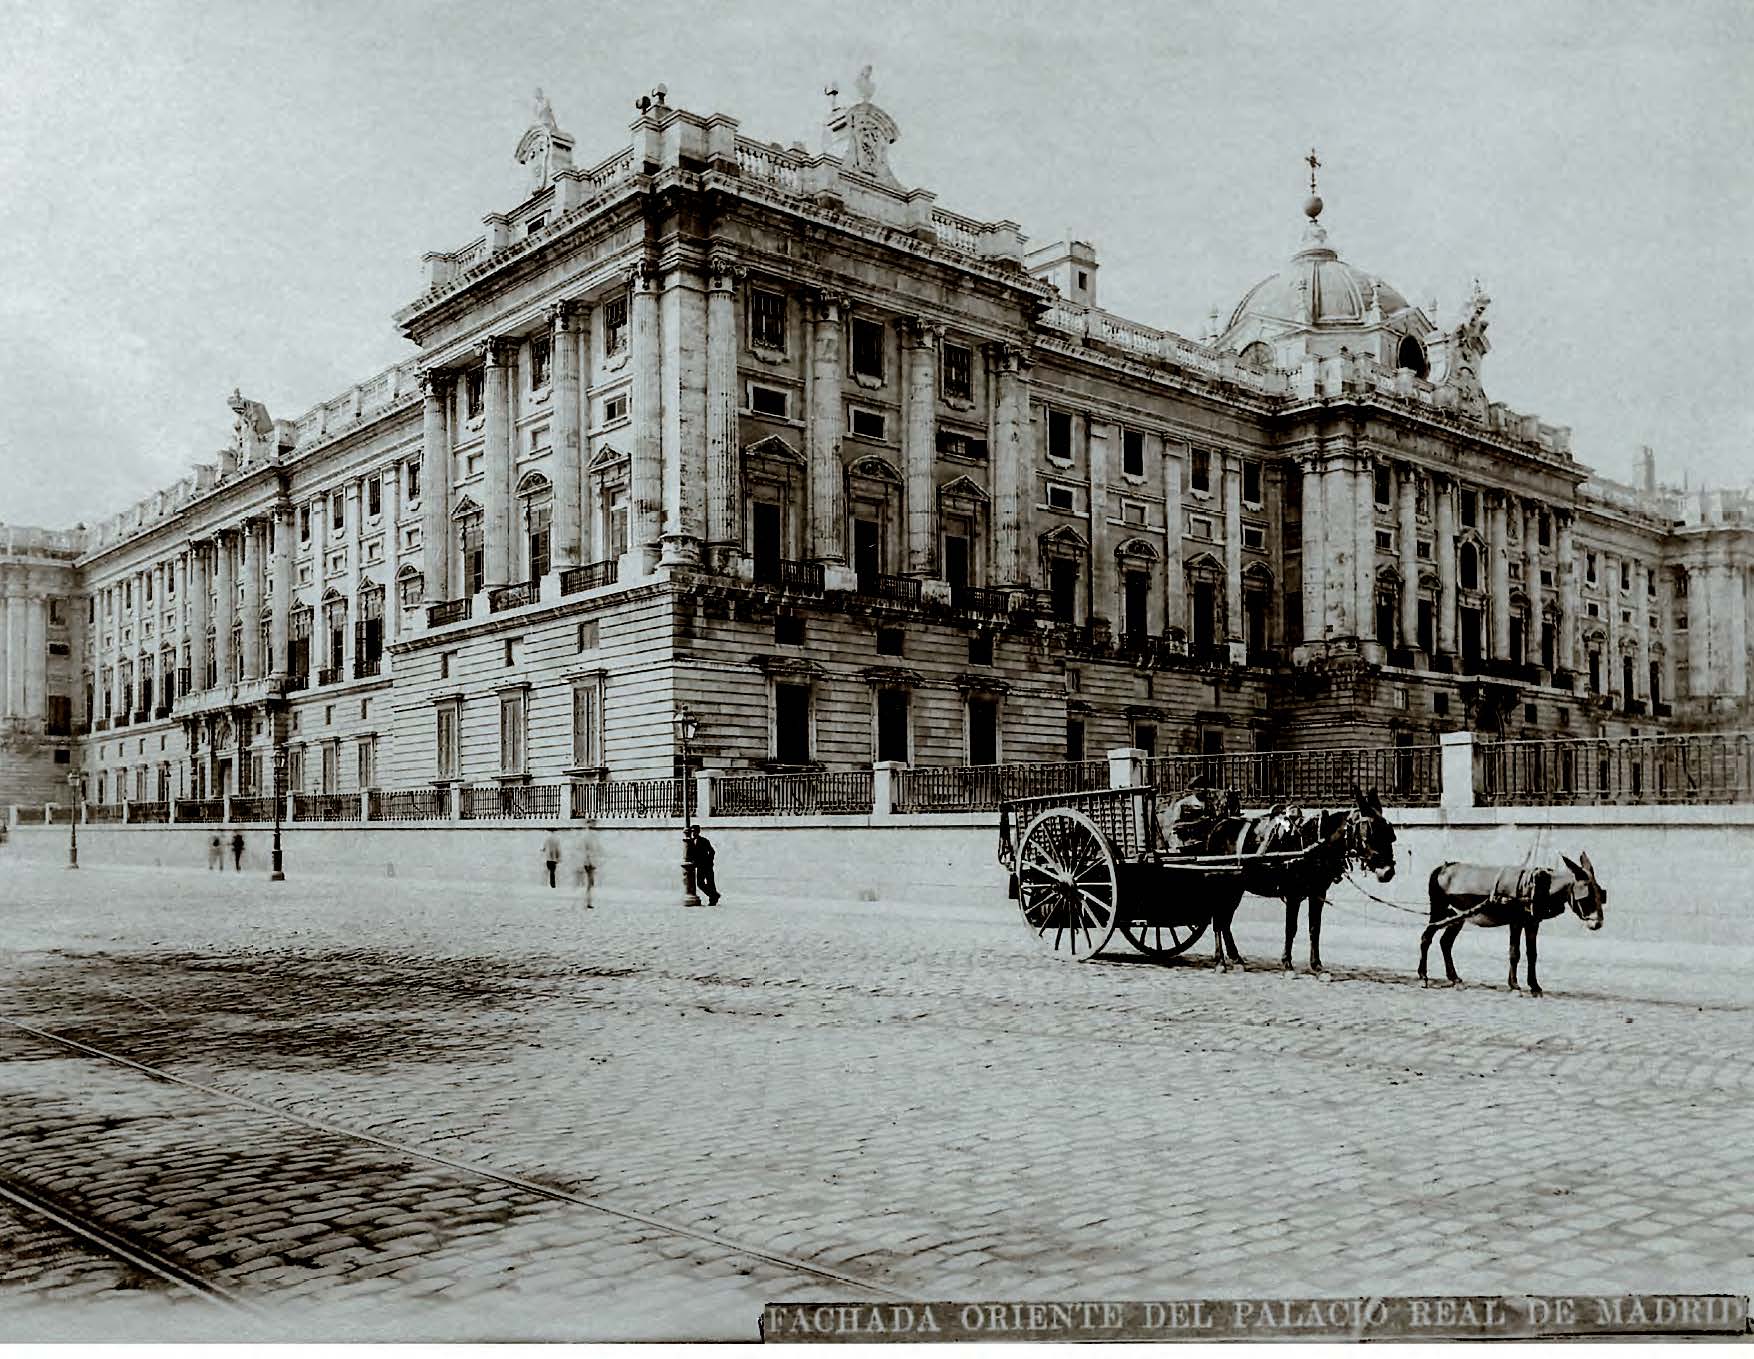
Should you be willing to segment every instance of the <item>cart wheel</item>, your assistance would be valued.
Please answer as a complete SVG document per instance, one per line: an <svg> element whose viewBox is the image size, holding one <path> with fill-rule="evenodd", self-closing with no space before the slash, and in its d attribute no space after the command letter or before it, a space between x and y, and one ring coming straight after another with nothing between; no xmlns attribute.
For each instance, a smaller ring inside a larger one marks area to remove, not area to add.
<svg viewBox="0 0 1754 1359"><path fill-rule="evenodd" d="M1183 953L1203 936L1211 923L1208 918L1194 925L1184 924L1161 925L1139 921L1120 921L1118 928L1129 943L1140 952L1159 961L1166 961Z"/></svg>
<svg viewBox="0 0 1754 1359"><path fill-rule="evenodd" d="M1081 962L1099 952L1114 932L1118 891L1115 858L1103 834L1085 814L1066 807L1046 810L1031 823L1017 849L1017 871L1020 907L1026 923L1054 952Z"/></svg>

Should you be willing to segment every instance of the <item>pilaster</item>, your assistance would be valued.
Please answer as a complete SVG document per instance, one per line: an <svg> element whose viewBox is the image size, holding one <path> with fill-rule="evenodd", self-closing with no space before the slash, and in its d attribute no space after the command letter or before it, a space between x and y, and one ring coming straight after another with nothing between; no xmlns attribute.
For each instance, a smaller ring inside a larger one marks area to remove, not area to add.
<svg viewBox="0 0 1754 1359"><path fill-rule="evenodd" d="M1327 637L1325 483L1322 457L1318 454L1310 454L1298 460L1302 482L1300 538L1300 580L1303 615L1303 639L1306 646L1320 646Z"/></svg>
<svg viewBox="0 0 1754 1359"><path fill-rule="evenodd" d="M1184 516L1182 498L1182 465L1178 447L1165 440L1159 440L1165 502L1165 557L1162 590L1164 617L1163 633L1166 637L1172 628L1186 633L1188 622L1186 608L1183 557Z"/></svg>
<svg viewBox="0 0 1754 1359"><path fill-rule="evenodd" d="M1432 492L1435 521L1434 555L1437 560L1439 587L1435 624L1437 651L1447 657L1456 655L1458 618L1457 591L1456 505L1458 487L1453 479L1434 475Z"/></svg>
<svg viewBox="0 0 1754 1359"><path fill-rule="evenodd" d="M511 584L513 573L511 490L511 459L512 417L510 394L515 353L512 343L495 337L484 345L484 415L483 478L484 584L489 588Z"/></svg>
<svg viewBox="0 0 1754 1359"><path fill-rule="evenodd" d="M450 599L449 546L449 521L452 474L451 439L449 427L449 401L453 379L449 374L428 370L421 374L423 397L423 438L421 462L421 529L422 569L426 600L440 602Z"/></svg>
<svg viewBox="0 0 1754 1359"><path fill-rule="evenodd" d="M1399 602L1399 644L1405 650L1411 652L1419 647L1418 628L1419 567L1417 555L1417 485L1419 473L1414 465L1402 461L1395 466L1398 515L1397 537L1398 563L1401 579Z"/></svg>
<svg viewBox="0 0 1754 1359"><path fill-rule="evenodd" d="M1032 572L1022 543L1023 497L1035 462L1030 419L1030 361L1026 350L1017 345L998 345L989 350L995 369L997 394L992 444L993 510L993 583L1004 586L1029 586Z"/></svg>
<svg viewBox="0 0 1754 1359"><path fill-rule="evenodd" d="M1234 454L1225 453L1222 457L1225 539L1226 591L1225 642L1233 644L1241 642L1243 638L1241 481L1241 460Z"/></svg>
<svg viewBox="0 0 1754 1359"><path fill-rule="evenodd" d="M705 527L707 390L706 386L707 306L702 276L697 267L680 265L666 273L661 301L663 420L662 446L665 512L662 561L668 565L700 565Z"/></svg>
<svg viewBox="0 0 1754 1359"><path fill-rule="evenodd" d="M706 438L706 533L711 569L736 575L742 554L738 529L741 495L741 462L738 420L739 398L737 368L738 334L736 303L738 288L746 273L727 252L715 252L710 259L707 301Z"/></svg>
<svg viewBox="0 0 1754 1359"><path fill-rule="evenodd" d="M902 324L904 375L904 418L903 440L907 534L906 571L911 575L928 578L936 575L937 540L934 483L936 448L937 356L943 328L915 318Z"/></svg>
<svg viewBox="0 0 1754 1359"><path fill-rule="evenodd" d="M810 404L807 438L811 491L810 524L811 557L840 567L845 565L845 486L840 450L843 433L842 386L843 313L845 301L839 294L824 292L817 295L811 342Z"/></svg>
<svg viewBox="0 0 1754 1359"><path fill-rule="evenodd" d="M577 332L588 325L588 307L569 301L558 304L551 312L553 474L552 561L557 571L582 564L582 496L583 466L580 411L580 356Z"/></svg>
<svg viewBox="0 0 1754 1359"><path fill-rule="evenodd" d="M631 274L629 307L632 416L634 429L630 471L630 513L628 553L621 572L622 581L647 576L654 565L662 529L663 497L663 419L662 360L657 281L654 268L643 260Z"/></svg>

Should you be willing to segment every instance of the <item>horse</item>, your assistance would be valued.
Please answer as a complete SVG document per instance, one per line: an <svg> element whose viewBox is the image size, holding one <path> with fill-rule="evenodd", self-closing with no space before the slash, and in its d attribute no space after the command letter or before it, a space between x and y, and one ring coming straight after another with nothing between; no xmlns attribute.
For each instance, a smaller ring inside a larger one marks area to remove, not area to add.
<svg viewBox="0 0 1754 1359"><path fill-rule="evenodd" d="M1231 934L1231 926L1243 892L1282 899L1286 907L1283 969L1290 972L1300 905L1309 902L1310 973L1323 973L1319 950L1321 915L1327 891L1355 864L1385 883L1393 879L1395 831L1385 816L1376 789L1364 793L1353 786L1353 808L1318 812L1308 817L1280 803L1264 815L1243 823L1225 849L1213 844L1213 851L1243 855L1299 850L1299 857L1286 864L1254 868L1246 864L1237 888L1215 904L1212 916L1216 970L1228 971L1226 956L1240 968L1247 969Z"/></svg>
<svg viewBox="0 0 1754 1359"><path fill-rule="evenodd" d="M1541 922L1560 916L1567 907L1592 931L1602 928L1607 894L1597 880L1586 851L1576 862L1562 855L1565 873L1546 868L1524 869L1445 862L1432 871L1429 881L1430 919L1421 936L1418 978L1428 987L1427 956L1431 939L1441 931L1441 947L1449 986L1462 985L1452 959L1452 944L1466 923L1486 928L1509 927L1509 989L1518 991L1519 944L1526 935L1528 993L1535 998L1543 994L1537 979L1537 935Z"/></svg>

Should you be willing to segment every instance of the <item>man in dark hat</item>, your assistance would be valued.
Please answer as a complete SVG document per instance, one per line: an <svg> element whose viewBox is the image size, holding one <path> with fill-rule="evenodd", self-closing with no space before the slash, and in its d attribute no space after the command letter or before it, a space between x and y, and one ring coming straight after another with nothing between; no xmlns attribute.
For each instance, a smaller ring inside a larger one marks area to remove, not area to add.
<svg viewBox="0 0 1754 1359"><path fill-rule="evenodd" d="M1159 820L1163 844L1176 853L1196 853L1204 850L1215 823L1215 808L1210 778L1200 774L1192 780L1183 796L1171 803L1160 812Z"/></svg>

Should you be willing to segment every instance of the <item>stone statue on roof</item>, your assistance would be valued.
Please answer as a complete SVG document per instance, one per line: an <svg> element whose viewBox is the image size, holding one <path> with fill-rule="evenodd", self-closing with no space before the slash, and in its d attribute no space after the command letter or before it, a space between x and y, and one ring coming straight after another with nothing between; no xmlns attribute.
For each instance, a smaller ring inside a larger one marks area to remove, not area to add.
<svg viewBox="0 0 1754 1359"><path fill-rule="evenodd" d="M1487 417L1488 404L1479 375L1480 362L1491 347L1485 335L1489 324L1485 315L1491 299L1475 279L1467 314L1461 323L1445 335L1448 361L1446 372L1439 388L1450 393L1457 408L1471 418L1484 421Z"/></svg>
<svg viewBox="0 0 1754 1359"><path fill-rule="evenodd" d="M249 466L271 457L274 451L274 421L263 403L242 397L240 389L235 387L227 402L234 415L233 446L240 466Z"/></svg>
<svg viewBox="0 0 1754 1359"><path fill-rule="evenodd" d="M898 138L898 127L889 115L871 101L875 89L870 64L862 67L855 82L855 89L860 101L849 106L834 108L825 127L829 152L840 155L843 170L868 176L892 188L901 187L888 163L888 149ZM831 97L839 92L830 87Z"/></svg>
<svg viewBox="0 0 1754 1359"><path fill-rule="evenodd" d="M529 180L528 190L532 195L546 188L556 175L571 167L572 139L559 129L550 101L541 89L536 88L533 98L532 123L521 138L515 153L515 160L528 168Z"/></svg>

